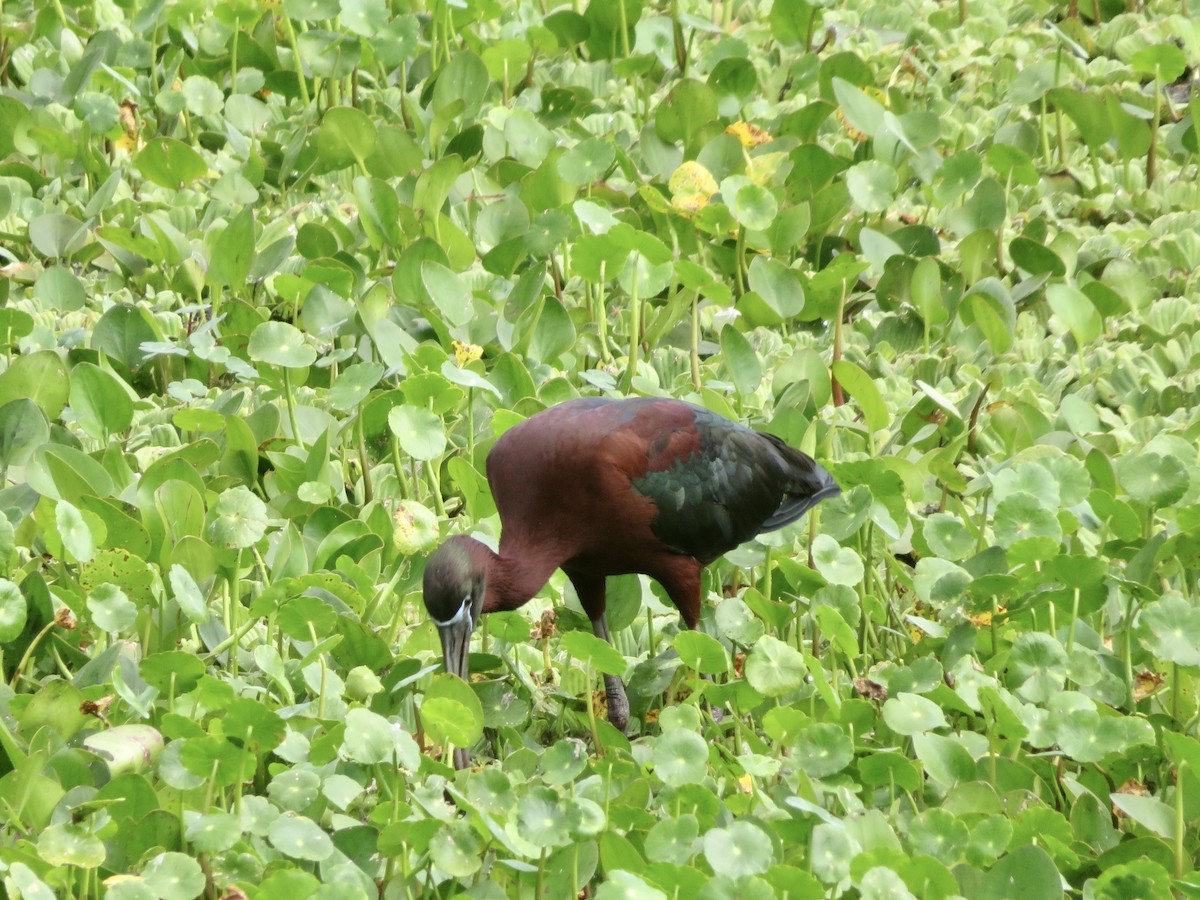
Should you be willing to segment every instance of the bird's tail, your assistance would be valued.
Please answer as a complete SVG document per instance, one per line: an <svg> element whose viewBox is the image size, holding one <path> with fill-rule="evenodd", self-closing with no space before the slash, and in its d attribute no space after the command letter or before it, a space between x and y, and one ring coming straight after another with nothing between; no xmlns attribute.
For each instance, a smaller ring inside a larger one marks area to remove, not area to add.
<svg viewBox="0 0 1200 900"><path fill-rule="evenodd" d="M791 447L772 435L764 434L773 444L784 472L785 482L785 497L778 510L763 523L761 531L778 529L797 520L805 513L822 501L840 495L841 489L830 473L809 456Z"/></svg>

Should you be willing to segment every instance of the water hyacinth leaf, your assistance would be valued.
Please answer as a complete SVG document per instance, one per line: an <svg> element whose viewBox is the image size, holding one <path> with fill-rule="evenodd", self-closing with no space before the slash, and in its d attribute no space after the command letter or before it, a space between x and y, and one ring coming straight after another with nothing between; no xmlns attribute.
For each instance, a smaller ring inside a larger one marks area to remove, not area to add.
<svg viewBox="0 0 1200 900"><path fill-rule="evenodd" d="M5 578L0 578L0 644L6 644L16 639L24 630L27 619L28 610L26 600L19 587L11 581Z"/></svg>
<svg viewBox="0 0 1200 900"><path fill-rule="evenodd" d="M34 450L49 439L49 424L41 407L30 398L19 398L0 405L0 468L25 464ZM0 392L3 392L3 376L0 376Z"/></svg>
<svg viewBox="0 0 1200 900"><path fill-rule="evenodd" d="M316 134L316 145L322 163L330 169L341 169L357 162L361 164L374 153L378 138L377 126L367 115L357 108L346 106L335 106L327 111Z"/></svg>
<svg viewBox="0 0 1200 900"><path fill-rule="evenodd" d="M113 432L121 432L128 428L132 422L134 409L128 388L112 373L90 363L80 363L71 370L69 401L72 413L77 417L82 427L95 437L103 439Z"/></svg>
<svg viewBox="0 0 1200 900"><path fill-rule="evenodd" d="M209 512L206 532L210 540L222 547L240 549L252 547L262 539L268 526L267 508L263 501L247 488L239 485L222 492Z"/></svg>
<svg viewBox="0 0 1200 900"><path fill-rule="evenodd" d="M887 700L883 707L883 718L890 728L897 733L908 736L948 726L946 719L940 707L931 700L916 694L902 693Z"/></svg>
<svg viewBox="0 0 1200 900"><path fill-rule="evenodd" d="M700 735L693 731L677 729L662 734L655 743L652 758L656 775L668 786L676 787L700 782L708 772L708 745Z"/></svg>
<svg viewBox="0 0 1200 900"><path fill-rule="evenodd" d="M1057 284L1046 287L1046 298L1055 315L1065 323L1078 343L1087 344L1099 337L1103 328L1103 323L1091 299L1081 291L1069 285Z"/></svg>
<svg viewBox="0 0 1200 900"><path fill-rule="evenodd" d="M244 206L228 223L212 242L206 279L211 286L222 286L239 287L245 284L255 257L255 223L252 209Z"/></svg>
<svg viewBox="0 0 1200 900"><path fill-rule="evenodd" d="M727 656L719 641L702 631L680 631L673 644L683 662L701 674L712 675L726 672L728 668Z"/></svg>
<svg viewBox="0 0 1200 900"><path fill-rule="evenodd" d="M887 427L889 416L886 406L876 384L869 374L855 363L845 360L837 360L832 367L832 373L837 380L850 394L860 406L868 426L874 431Z"/></svg>
<svg viewBox="0 0 1200 900"><path fill-rule="evenodd" d="M104 759L107 763L110 778L116 778L127 772L144 772L152 767L165 745L163 735L155 728L142 724L123 724L90 735L84 739L84 746Z"/></svg>
<svg viewBox="0 0 1200 900"><path fill-rule="evenodd" d="M803 286L797 273L778 260L763 256L756 256L747 270L749 285L776 314L781 321L799 315L803 309L805 296Z"/></svg>
<svg viewBox="0 0 1200 900"><path fill-rule="evenodd" d="M430 410L420 407L403 405L393 408L388 415L388 426L397 438L403 451L412 458L420 460L431 460L439 458L446 450L446 437L442 420Z"/></svg>
<svg viewBox="0 0 1200 900"><path fill-rule="evenodd" d="M728 368L730 376L740 393L744 395L753 393L762 380L762 366L758 356L744 335L731 325L722 328L721 335L722 355Z"/></svg>
<svg viewBox="0 0 1200 900"><path fill-rule="evenodd" d="M188 570L179 564L173 564L168 573L168 580L177 603L187 618L196 625L207 622L210 616L205 598L199 586Z"/></svg>
<svg viewBox="0 0 1200 900"><path fill-rule="evenodd" d="M40 408L47 419L56 419L67 403L69 396L69 378L67 370L56 352L40 351L17 357L0 376L0 402L7 408L20 401L31 402ZM34 431L28 436L14 436L7 439L7 443L18 448L20 452L27 452L42 429L34 422ZM30 419L27 411L10 413L12 418L7 427L12 428Z"/></svg>
<svg viewBox="0 0 1200 900"><path fill-rule="evenodd" d="M572 631L562 635L562 645L572 656L587 663L603 674L623 676L627 668L625 658L610 644L597 636L581 631Z"/></svg>
<svg viewBox="0 0 1200 900"><path fill-rule="evenodd" d="M301 368L312 365L316 360L316 350L306 341L302 332L290 323L273 321L260 323L251 333L247 347L247 351L251 359L257 362L291 368Z"/></svg>
<svg viewBox="0 0 1200 900"><path fill-rule="evenodd" d="M781 696L799 689L808 673L804 658L800 651L770 635L764 635L754 645L745 662L745 678L755 690L767 697Z"/></svg>
<svg viewBox="0 0 1200 900"><path fill-rule="evenodd" d="M208 167L203 158L191 146L173 138L158 137L149 141L136 157L136 167L146 179L168 190L177 190L205 176L208 172Z"/></svg>
<svg viewBox="0 0 1200 900"><path fill-rule="evenodd" d="M470 322L473 316L473 312L470 295L467 288L458 275L442 264L431 260L427 260L421 263L421 279L435 307L452 326L463 326Z"/></svg>
<svg viewBox="0 0 1200 900"><path fill-rule="evenodd" d="M95 541L87 523L77 507L65 500L59 500L55 508L55 518L57 531L66 551L75 562L86 562L91 559L95 552Z"/></svg>

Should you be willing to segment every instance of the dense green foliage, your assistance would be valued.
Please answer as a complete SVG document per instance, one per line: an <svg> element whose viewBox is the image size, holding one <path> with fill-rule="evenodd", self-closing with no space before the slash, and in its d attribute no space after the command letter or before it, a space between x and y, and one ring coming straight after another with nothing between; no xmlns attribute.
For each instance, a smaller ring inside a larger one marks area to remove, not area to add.
<svg viewBox="0 0 1200 900"><path fill-rule="evenodd" d="M998 898L1195 896L1200 794L1196 683L1200 659L1200 492L1197 282L1200 260L1200 182L1190 64L1200 60L1200 27L1183 2L998 2L738 0L9 0L0 6L0 520L0 874L9 896L334 898L405 897ZM774 433L828 463L846 492L803 523L739 549L709 571L703 632L684 632L655 585L632 577L609 582L614 651L591 635L561 574L526 611L489 616L472 656L473 685L440 674L437 637L420 612L419 578L427 551L446 533L498 534L482 462L499 432L548 404L593 393L678 395ZM634 718L627 738L603 721L601 673L626 674ZM450 746L473 746L477 767L456 774L446 763Z"/></svg>

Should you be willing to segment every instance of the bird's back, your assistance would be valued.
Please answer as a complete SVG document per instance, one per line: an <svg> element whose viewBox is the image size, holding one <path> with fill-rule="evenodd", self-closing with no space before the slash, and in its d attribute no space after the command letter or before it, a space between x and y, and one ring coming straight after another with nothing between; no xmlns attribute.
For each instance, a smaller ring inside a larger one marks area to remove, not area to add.
<svg viewBox="0 0 1200 900"><path fill-rule="evenodd" d="M556 405L513 427L498 440L487 460L488 477L503 524L502 540L567 559L582 555L598 570L637 571L654 552L680 553L706 563L763 531L784 526L839 489L827 472L807 456L770 435L755 432L703 408L675 400L652 398L617 400L585 398Z"/></svg>

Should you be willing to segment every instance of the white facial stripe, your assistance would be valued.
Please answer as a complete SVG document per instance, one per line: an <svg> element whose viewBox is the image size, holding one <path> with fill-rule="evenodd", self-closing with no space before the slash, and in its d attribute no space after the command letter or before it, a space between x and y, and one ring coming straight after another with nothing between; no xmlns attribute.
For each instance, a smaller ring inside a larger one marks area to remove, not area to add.
<svg viewBox="0 0 1200 900"><path fill-rule="evenodd" d="M445 621L441 621L431 616L432 621L439 627L448 627L457 624L465 618L469 629L473 627L473 622L470 611L470 597L462 605L457 613L451 618Z"/></svg>

